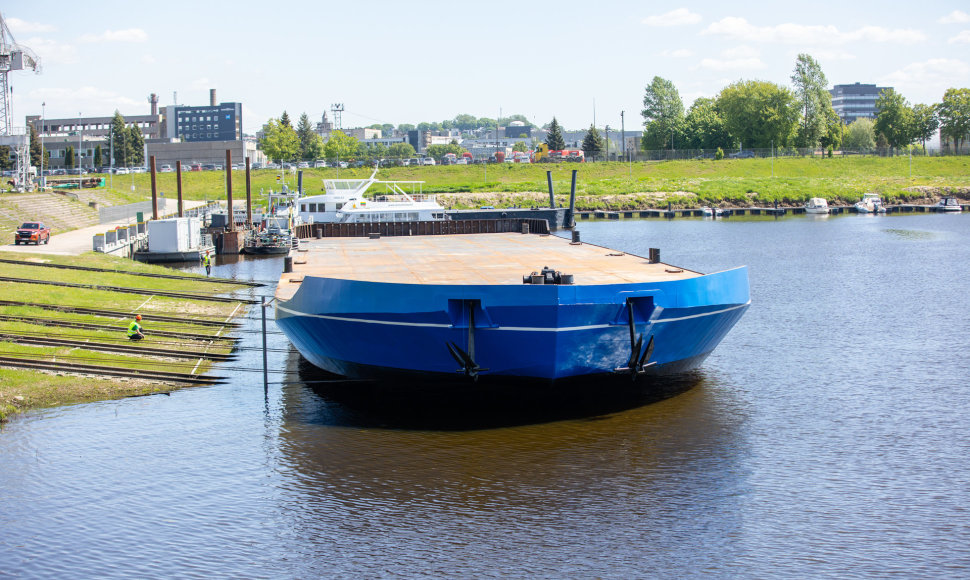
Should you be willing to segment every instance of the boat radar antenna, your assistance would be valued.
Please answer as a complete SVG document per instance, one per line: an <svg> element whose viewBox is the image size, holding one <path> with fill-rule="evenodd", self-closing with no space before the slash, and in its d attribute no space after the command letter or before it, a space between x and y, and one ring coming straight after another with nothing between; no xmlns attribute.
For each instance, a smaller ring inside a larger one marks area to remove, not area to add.
<svg viewBox="0 0 970 580"><path fill-rule="evenodd" d="M30 175L29 142L26 129L15 132L12 123L12 93L9 81L9 72L19 70L31 70L39 74L41 70L41 62L39 57L27 47L17 44L4 19L0 13L0 145L9 146L16 154L16 188L21 191L30 191L33 187L32 179Z"/></svg>

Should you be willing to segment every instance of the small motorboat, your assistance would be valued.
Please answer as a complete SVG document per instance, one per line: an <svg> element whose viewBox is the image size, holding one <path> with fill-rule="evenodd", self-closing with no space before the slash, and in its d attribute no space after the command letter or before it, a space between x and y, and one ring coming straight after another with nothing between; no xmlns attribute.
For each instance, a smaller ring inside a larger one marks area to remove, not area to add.
<svg viewBox="0 0 970 580"><path fill-rule="evenodd" d="M962 212L962 206L956 198L952 197L944 197L933 206L936 211L951 212Z"/></svg>
<svg viewBox="0 0 970 580"><path fill-rule="evenodd" d="M862 200L854 204L857 213L886 213L879 195L875 193L865 193Z"/></svg>
<svg viewBox="0 0 970 580"><path fill-rule="evenodd" d="M829 214L829 209L826 198L811 198L805 205L805 211L809 214Z"/></svg>
<svg viewBox="0 0 970 580"><path fill-rule="evenodd" d="M722 216L723 212L720 208L713 208L705 206L700 208L702 213L703 217L718 217Z"/></svg>

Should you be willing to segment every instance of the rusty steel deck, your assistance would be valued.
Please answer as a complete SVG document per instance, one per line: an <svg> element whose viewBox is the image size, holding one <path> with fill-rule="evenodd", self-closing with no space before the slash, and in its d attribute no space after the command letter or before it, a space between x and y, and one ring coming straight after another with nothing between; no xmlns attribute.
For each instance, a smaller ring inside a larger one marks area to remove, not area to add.
<svg viewBox="0 0 970 580"><path fill-rule="evenodd" d="M585 243L575 244L558 236L511 233L459 235L382 237L378 239L360 238L328 238L303 240L303 249L293 253L293 272L282 274L276 297L285 301L293 296L304 276L394 283L440 285L521 285L523 276L547 267L572 275L576 284L591 285L675 280L695 277L702 274L661 263L651 263L645 258Z"/></svg>

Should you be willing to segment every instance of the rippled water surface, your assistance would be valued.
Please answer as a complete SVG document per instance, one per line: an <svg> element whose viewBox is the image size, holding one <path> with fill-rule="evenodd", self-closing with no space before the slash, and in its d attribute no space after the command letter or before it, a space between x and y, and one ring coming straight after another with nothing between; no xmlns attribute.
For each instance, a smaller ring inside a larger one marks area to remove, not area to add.
<svg viewBox="0 0 970 580"><path fill-rule="evenodd" d="M970 576L970 402L967 349L970 344L970 215L936 215L597 222L579 224L583 240L643 255L656 246L665 262L708 272L748 264L753 306L698 373L609 395L574 392L497 397L487 393L411 395L335 387L301 361L280 334L269 334L271 384L265 393L260 372L261 354L249 349L220 373L233 377L227 385L186 389L173 394L60 408L13 420L0 434L0 576L114 577L601 577L964 577ZM215 274L270 280L280 275L280 259L259 259L217 264ZM245 332L243 346L260 346L259 334ZM252 331L259 330L258 307L246 319Z"/></svg>

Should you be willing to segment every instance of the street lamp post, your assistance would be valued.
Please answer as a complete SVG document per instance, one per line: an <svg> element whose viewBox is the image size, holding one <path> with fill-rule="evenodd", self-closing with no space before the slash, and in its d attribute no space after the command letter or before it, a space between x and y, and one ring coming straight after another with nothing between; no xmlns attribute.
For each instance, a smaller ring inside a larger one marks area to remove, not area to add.
<svg viewBox="0 0 970 580"><path fill-rule="evenodd" d="M82 188L82 154L81 150L83 145L82 144L82 138L83 140L81 125L81 112L79 112L78 117L78 127L77 125L79 140L79 145L77 155L76 157L78 170L79 182L78 187L80 192Z"/></svg>
<svg viewBox="0 0 970 580"><path fill-rule="evenodd" d="M41 143L41 152L40 173L39 180L43 189L46 185L46 180L44 176L44 163L45 159L44 136L46 129L46 115L45 111L46 107L46 100L42 104L42 120Z"/></svg>

